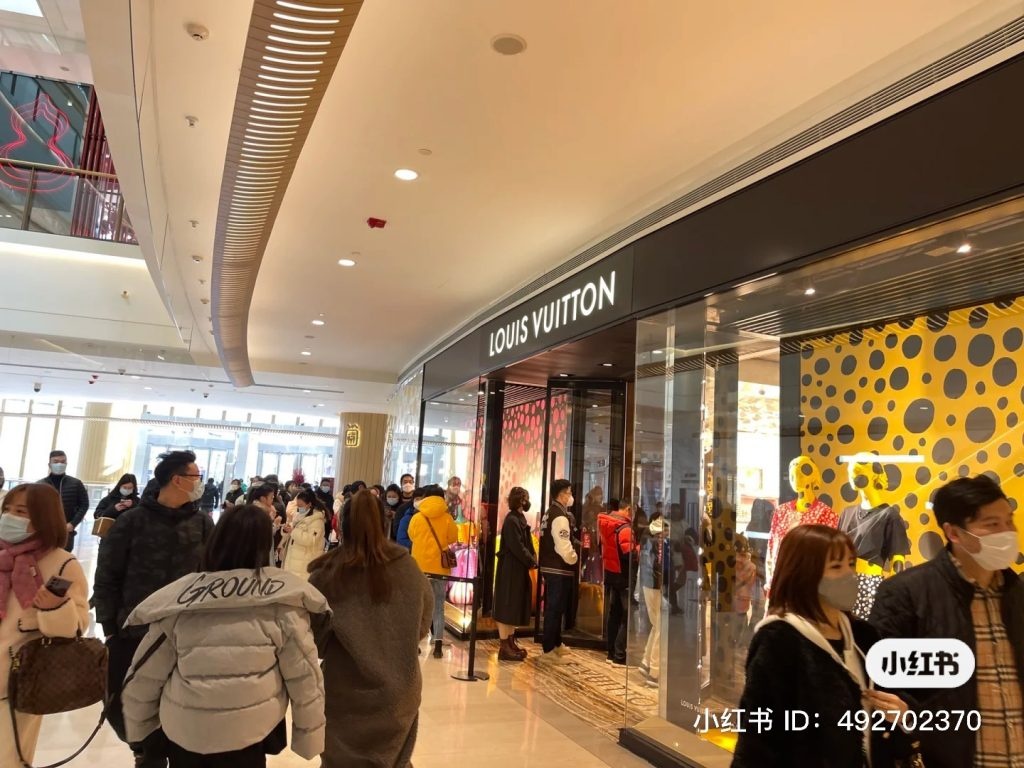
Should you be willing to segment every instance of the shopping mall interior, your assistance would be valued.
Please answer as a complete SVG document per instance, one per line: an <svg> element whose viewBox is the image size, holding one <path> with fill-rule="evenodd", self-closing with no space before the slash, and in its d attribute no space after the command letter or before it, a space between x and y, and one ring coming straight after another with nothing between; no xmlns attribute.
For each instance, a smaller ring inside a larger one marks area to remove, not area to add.
<svg viewBox="0 0 1024 768"><path fill-rule="evenodd" d="M93 509L128 472L144 487L165 452L188 449L216 487L272 475L341 491L351 482L462 485L445 499L458 530L441 660L421 648L422 693L414 765L726 767L732 763L738 734L706 719L740 706L749 643L766 613L778 518L815 508L853 536L867 513L887 522L880 551L857 551L858 618L867 618L879 583L942 554L946 541L931 509L935 490L957 477L986 475L1000 484L1014 509L1024 490L1024 151L1024 8L1018 0L893 0L781 2L370 0L0 0L0 326L0 466L5 490L45 477L51 451L67 452L67 474L83 480ZM533 501L525 519L539 548L553 479L572 482L577 557L564 622L565 664L543 663L545 580L531 573L530 623L517 630L526 662L503 662L493 606L510 490L525 487ZM630 504L638 537L656 517L666 521L662 595L645 600L639 547L630 554L625 664L607 664L609 605L598 515ZM63 760L89 737L102 706L45 715L33 765ZM72 765L133 766L132 750L105 726ZM93 580L101 551L90 511L71 550ZM267 766L316 765L284 749ZM1024 538L1012 569L1024 574Z"/></svg>

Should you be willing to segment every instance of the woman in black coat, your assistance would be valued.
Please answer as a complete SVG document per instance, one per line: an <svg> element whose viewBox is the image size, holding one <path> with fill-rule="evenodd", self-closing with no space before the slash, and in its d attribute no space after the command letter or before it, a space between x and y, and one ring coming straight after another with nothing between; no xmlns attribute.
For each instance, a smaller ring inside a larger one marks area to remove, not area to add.
<svg viewBox="0 0 1024 768"><path fill-rule="evenodd" d="M94 514L95 518L107 517L116 519L125 511L137 505L140 500L138 485L135 475L131 474L124 474L105 497L98 504Z"/></svg>
<svg viewBox="0 0 1024 768"><path fill-rule="evenodd" d="M908 705L896 695L875 690L865 670L865 654L880 637L870 625L849 615L857 598L856 549L847 534L823 525L801 525L791 530L783 540L772 582L770 613L759 625L750 646L746 664L746 684L738 707L745 717L731 768L893 768L896 758L906 758L911 750L911 739L898 726L892 731L890 711L905 713ZM878 711L876 729L869 732L858 727L857 714ZM770 711L770 722L753 723L753 713ZM806 722L786 723L786 718L806 718Z"/></svg>
<svg viewBox="0 0 1024 768"><path fill-rule="evenodd" d="M530 527L523 513L530 509L529 493L521 487L513 487L508 496L509 511L502 526L493 600L493 617L498 626L501 643L498 660L523 661L528 653L517 645L515 637L515 627L529 624L532 611L532 584L530 571L538 566Z"/></svg>

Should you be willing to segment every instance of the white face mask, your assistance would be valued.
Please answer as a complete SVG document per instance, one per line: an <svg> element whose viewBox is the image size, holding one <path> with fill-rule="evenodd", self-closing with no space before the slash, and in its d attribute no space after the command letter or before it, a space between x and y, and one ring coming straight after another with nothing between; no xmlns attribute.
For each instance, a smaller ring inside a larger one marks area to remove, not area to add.
<svg viewBox="0 0 1024 768"><path fill-rule="evenodd" d="M404 493L408 494L412 493L414 489L414 485L411 483L406 483L402 485L402 489Z"/></svg>
<svg viewBox="0 0 1024 768"><path fill-rule="evenodd" d="M21 543L33 535L28 530L30 520L27 518L19 517L12 514L3 514L0 518L0 540L12 545Z"/></svg>
<svg viewBox="0 0 1024 768"><path fill-rule="evenodd" d="M62 475L65 473L67 465L66 463L51 463L50 468L51 472L55 475Z"/></svg>
<svg viewBox="0 0 1024 768"><path fill-rule="evenodd" d="M188 493L188 497L190 502L198 501L202 496L204 492L204 485L201 479L197 479L192 489Z"/></svg>
<svg viewBox="0 0 1024 768"><path fill-rule="evenodd" d="M997 571L1007 569L1016 562L1018 551L1018 537L1016 532L1010 531L981 536L962 529L961 531L977 539L981 546L981 551L977 553L967 553L979 566L987 571Z"/></svg>
<svg viewBox="0 0 1024 768"><path fill-rule="evenodd" d="M120 495L123 497L128 497L134 494L134 488L131 486L122 486L120 489Z"/></svg>
<svg viewBox="0 0 1024 768"><path fill-rule="evenodd" d="M308 507L300 507L296 506L296 514L300 517L304 516L310 511Z"/></svg>

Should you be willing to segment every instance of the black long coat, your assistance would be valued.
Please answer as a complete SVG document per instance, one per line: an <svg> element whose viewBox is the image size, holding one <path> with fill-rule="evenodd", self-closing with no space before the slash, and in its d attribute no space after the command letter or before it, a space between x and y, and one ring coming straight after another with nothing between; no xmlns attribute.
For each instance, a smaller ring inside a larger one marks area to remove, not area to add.
<svg viewBox="0 0 1024 768"><path fill-rule="evenodd" d="M529 571L537 567L537 559L529 525L522 511L509 511L504 521L501 532L501 541L496 576L493 605L493 617L496 622L515 626L530 625L532 604L532 583Z"/></svg>

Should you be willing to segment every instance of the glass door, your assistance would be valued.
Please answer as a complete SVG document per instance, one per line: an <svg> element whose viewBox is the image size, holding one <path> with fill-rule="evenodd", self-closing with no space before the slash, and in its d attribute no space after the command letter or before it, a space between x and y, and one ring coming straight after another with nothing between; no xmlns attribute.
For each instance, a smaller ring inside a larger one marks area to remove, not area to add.
<svg viewBox="0 0 1024 768"><path fill-rule="evenodd" d="M564 636L567 644L603 646L604 630L604 598L602 556L597 518L626 493L624 478L624 460L626 389L624 382L583 380L569 382L559 380L549 382L547 395L546 444L543 488L545 509L551 500L547 497L552 480L566 478L572 483L574 503L570 510L575 520L573 536L578 542L579 555L570 605L564 620ZM542 632L542 612L538 612L537 631Z"/></svg>

